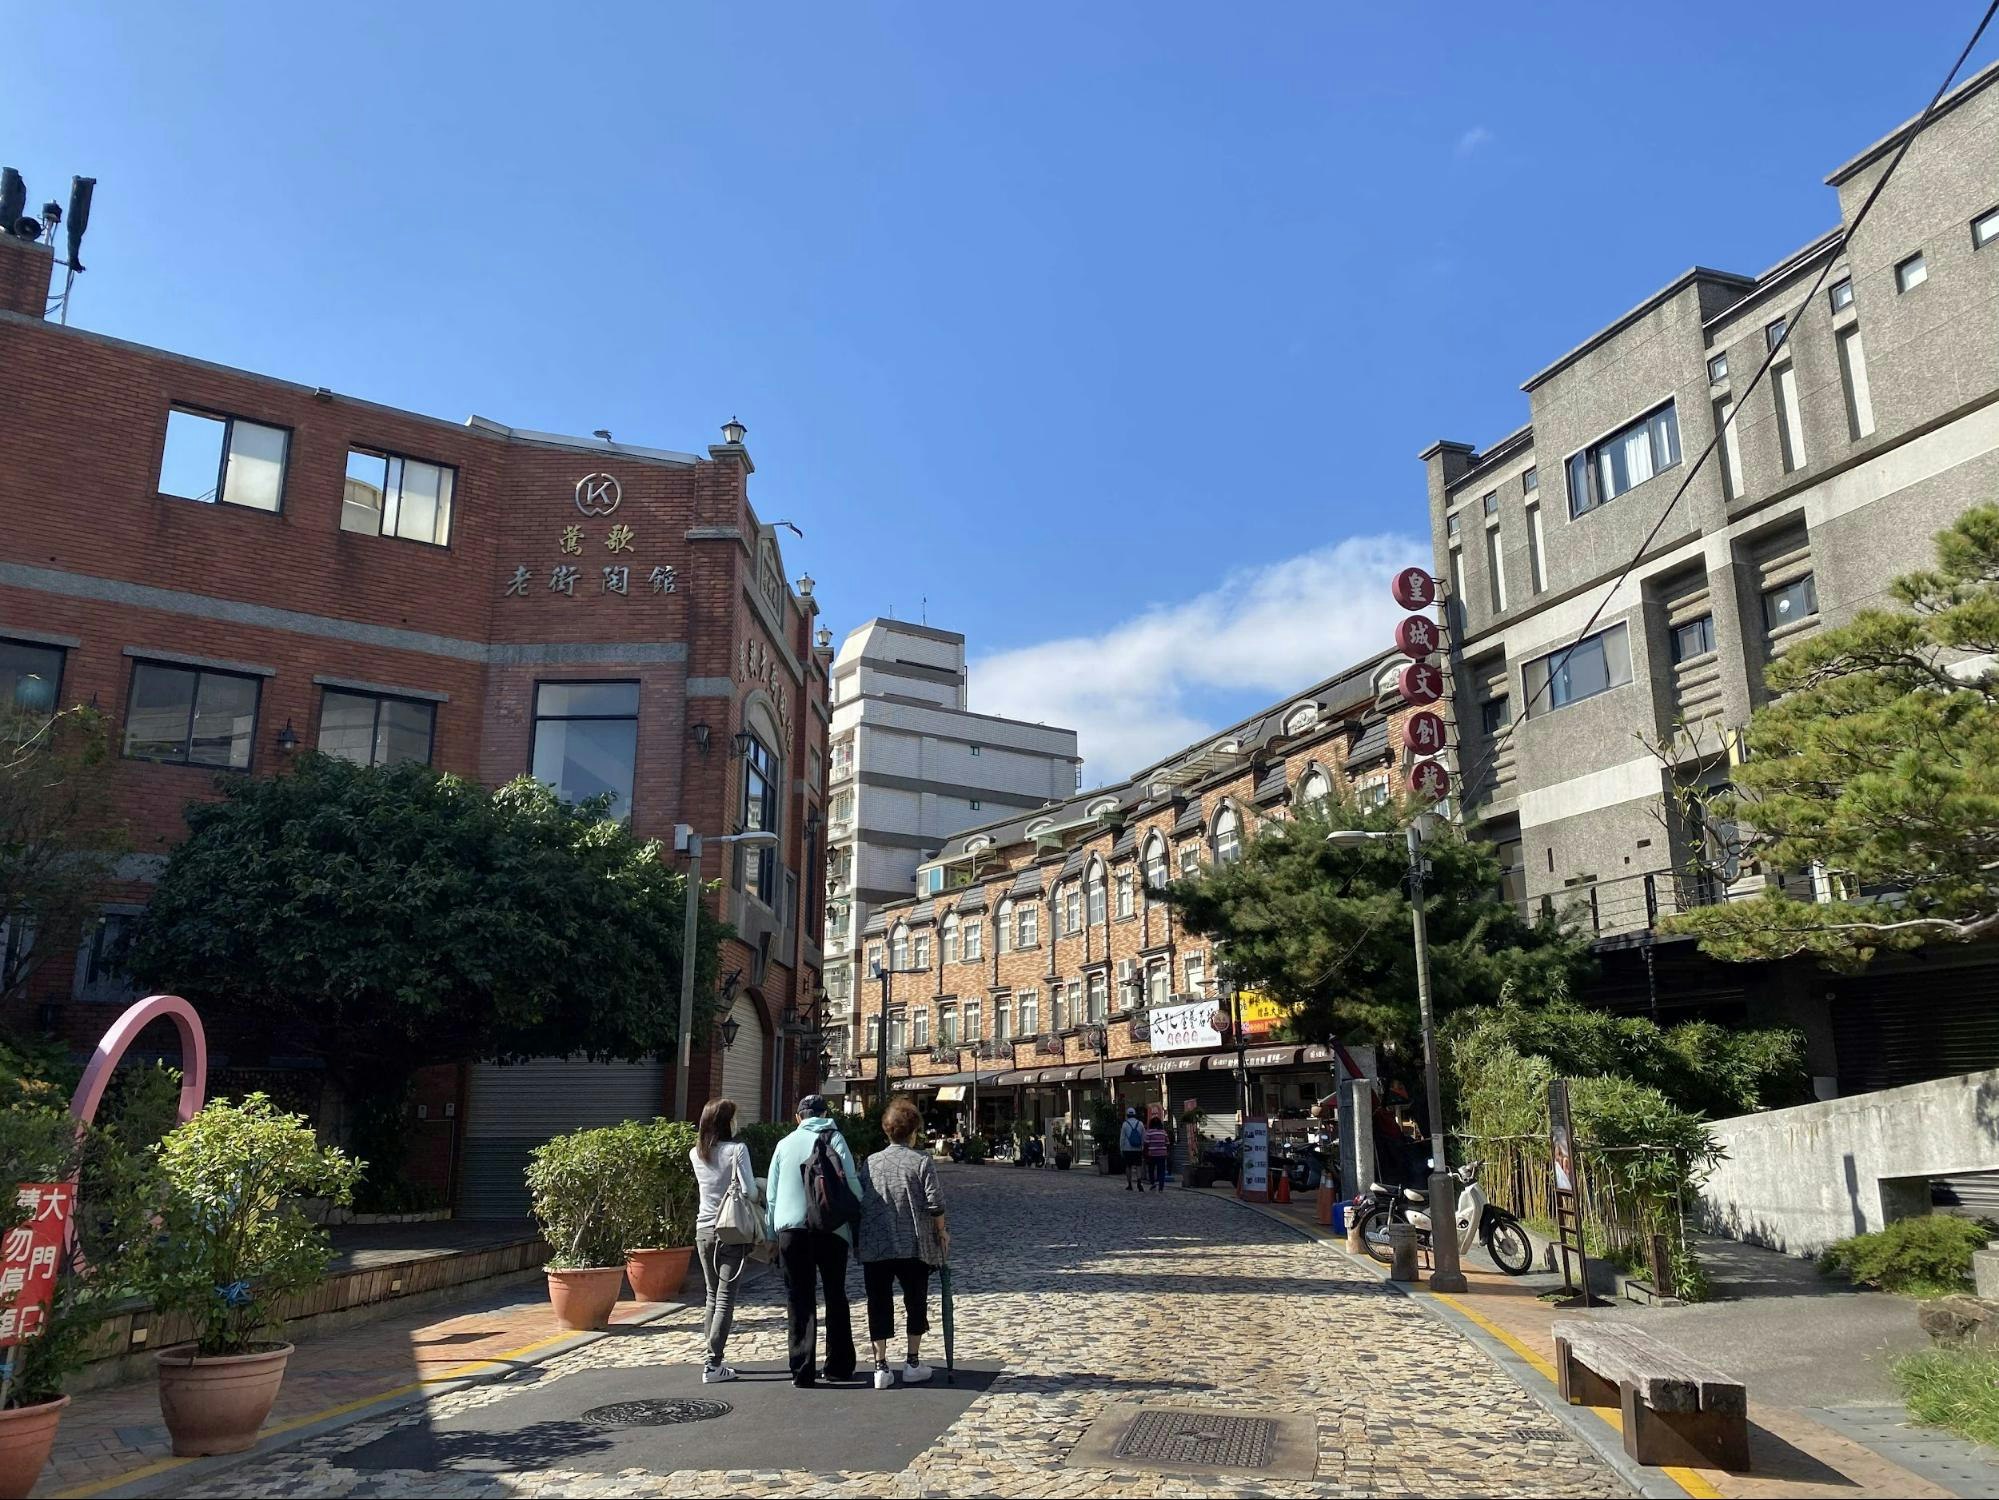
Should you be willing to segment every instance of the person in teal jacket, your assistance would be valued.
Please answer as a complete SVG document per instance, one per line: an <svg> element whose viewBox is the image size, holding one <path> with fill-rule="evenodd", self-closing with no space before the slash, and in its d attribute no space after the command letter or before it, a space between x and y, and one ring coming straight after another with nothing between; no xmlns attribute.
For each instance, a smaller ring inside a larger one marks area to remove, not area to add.
<svg viewBox="0 0 1999 1500"><path fill-rule="evenodd" d="M803 1098L797 1108L798 1127L775 1147L768 1174L771 1229L777 1240L779 1264L787 1291L790 1370L794 1387L812 1388L822 1372L828 1381L852 1380L857 1362L845 1279L852 1232L848 1225L828 1232L807 1226L805 1172L818 1141L825 1137L855 1196L864 1200L868 1190L845 1140L830 1117L826 1098L816 1093ZM823 1370L815 1370L818 1297L815 1278L823 1289L826 1314L826 1345Z"/></svg>

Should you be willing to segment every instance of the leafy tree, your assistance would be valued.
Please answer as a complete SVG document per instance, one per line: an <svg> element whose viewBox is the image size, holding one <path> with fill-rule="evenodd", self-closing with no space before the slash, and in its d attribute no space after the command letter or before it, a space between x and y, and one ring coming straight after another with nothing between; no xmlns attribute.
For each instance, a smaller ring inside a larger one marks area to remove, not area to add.
<svg viewBox="0 0 1999 1500"><path fill-rule="evenodd" d="M1172 883L1164 893L1191 931L1219 941L1229 978L1295 1009L1294 1031L1302 1037L1410 1046L1420 1029L1407 883L1407 849L1401 836L1353 848L1334 847L1325 838L1336 827L1360 826L1396 832L1396 814L1338 806L1323 812L1303 808L1289 820L1266 823L1244 844L1240 859ZM1589 969L1588 945L1547 919L1531 925L1499 893L1501 870L1492 851L1441 821L1426 843L1425 905L1435 1006L1441 1015L1465 1006L1495 1002L1509 983L1526 994L1563 993Z"/></svg>
<svg viewBox="0 0 1999 1500"><path fill-rule="evenodd" d="M1974 939L1999 932L1999 667L1999 506L1970 510L1937 538L1938 567L1902 578L1892 586L1902 610L1872 610L1794 644L1765 671L1773 699L1753 714L1731 790L1694 814L1731 831L1729 858L1794 871L1817 866L1830 873L1838 898L1821 904L1771 889L1753 899L1700 908L1671 919L1667 930L1695 934L1705 952L1743 961L1810 953L1839 967L1861 966L1881 950Z"/></svg>
<svg viewBox="0 0 1999 1500"><path fill-rule="evenodd" d="M495 790L415 764L376 769L314 754L280 777L225 779L221 800L189 808L190 837L173 852L128 958L137 979L275 1023L291 1046L316 1054L363 1119L401 1098L413 1069L437 1063L575 1054L632 1060L672 1047L676 1035L684 913L684 876L662 861L659 846L604 818L602 803L568 804L527 778ZM696 994L712 995L722 926L704 911L698 939Z"/></svg>
<svg viewBox="0 0 1999 1500"><path fill-rule="evenodd" d="M69 934L79 933L122 847L122 833L106 816L115 761L108 720L94 709L75 707L50 715L9 709L0 715L0 927L11 933L11 940L0 940L0 1004L18 997L39 965L59 951L67 956Z"/></svg>

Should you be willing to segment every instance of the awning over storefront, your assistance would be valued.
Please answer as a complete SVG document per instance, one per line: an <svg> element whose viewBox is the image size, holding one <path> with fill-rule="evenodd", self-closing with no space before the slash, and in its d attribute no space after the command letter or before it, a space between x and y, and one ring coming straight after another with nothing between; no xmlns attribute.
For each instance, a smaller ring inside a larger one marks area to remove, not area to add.
<svg viewBox="0 0 1999 1500"><path fill-rule="evenodd" d="M1187 1053L1154 1056L1140 1059L1136 1065L1138 1072L1145 1075L1153 1075L1197 1071L1202 1067L1205 1054Z"/></svg>
<svg viewBox="0 0 1999 1500"><path fill-rule="evenodd" d="M1302 1048L1295 1046L1247 1048L1242 1055L1242 1064L1252 1071L1288 1066L1297 1062ZM1210 1066L1233 1067L1237 1059L1232 1055L1212 1060Z"/></svg>

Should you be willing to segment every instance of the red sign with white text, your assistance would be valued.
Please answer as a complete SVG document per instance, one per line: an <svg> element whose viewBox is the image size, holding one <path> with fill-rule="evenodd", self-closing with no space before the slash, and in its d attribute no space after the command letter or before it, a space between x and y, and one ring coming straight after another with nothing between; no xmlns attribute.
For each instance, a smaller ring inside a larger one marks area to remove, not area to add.
<svg viewBox="0 0 1999 1500"><path fill-rule="evenodd" d="M17 1186L17 1205L27 1213L23 1224L7 1231L0 1243L0 1349L41 1335L53 1293L75 1199L74 1183L24 1183Z"/></svg>
<svg viewBox="0 0 1999 1500"><path fill-rule="evenodd" d="M1440 648L1439 631L1434 621L1424 615L1412 614L1401 620L1396 631L1396 644L1404 655L1419 660L1424 660Z"/></svg>
<svg viewBox="0 0 1999 1500"><path fill-rule="evenodd" d="M1396 603L1407 610L1419 610L1428 608L1434 604L1436 597L1435 581L1424 568L1412 567L1400 571L1392 581L1391 592Z"/></svg>
<svg viewBox="0 0 1999 1500"><path fill-rule="evenodd" d="M1414 756L1425 757L1440 753L1446 746L1446 731L1444 722L1439 715L1425 710L1411 715L1405 723L1403 731L1403 743Z"/></svg>
<svg viewBox="0 0 1999 1500"><path fill-rule="evenodd" d="M1398 683L1401 695L1406 703L1416 706L1425 706L1439 701L1443 691L1443 678L1438 668L1426 662L1415 662L1404 668L1399 677Z"/></svg>
<svg viewBox="0 0 1999 1500"><path fill-rule="evenodd" d="M1435 760L1426 760L1417 763L1410 771L1410 785L1415 792L1432 800L1440 800L1450 791L1451 779L1448 770Z"/></svg>

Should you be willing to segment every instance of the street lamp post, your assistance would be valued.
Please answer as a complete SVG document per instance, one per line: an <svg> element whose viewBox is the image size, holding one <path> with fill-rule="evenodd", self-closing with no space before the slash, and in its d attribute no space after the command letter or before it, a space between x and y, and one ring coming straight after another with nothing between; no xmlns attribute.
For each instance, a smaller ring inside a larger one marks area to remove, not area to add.
<svg viewBox="0 0 1999 1500"><path fill-rule="evenodd" d="M1460 1267L1455 1206L1455 1181L1448 1168L1424 908L1422 838L1417 819L1406 827L1413 937L1428 1100L1429 1131L1433 1156L1429 1185L1429 1206L1432 1225L1432 1269L1428 1285L1438 1292L1464 1292L1468 1287ZM1338 847L1354 847L1395 837L1391 832L1343 828L1328 835L1327 842Z"/></svg>
<svg viewBox="0 0 1999 1500"><path fill-rule="evenodd" d="M897 974L928 974L930 970L920 967L895 968L890 964L876 963L873 971L881 986L881 1005L877 1020L878 1063L877 1072L876 1105L885 1102L886 1092L887 1025L892 977Z"/></svg>
<svg viewBox="0 0 1999 1500"><path fill-rule="evenodd" d="M714 837L705 840L688 825L680 824L675 827L674 848L688 856L683 937L683 958L678 1023L678 1040L674 1108L674 1119L687 1118L688 1078L691 1064L693 990L695 979L701 860L705 843L774 846L779 841L776 832L763 830Z"/></svg>

